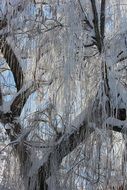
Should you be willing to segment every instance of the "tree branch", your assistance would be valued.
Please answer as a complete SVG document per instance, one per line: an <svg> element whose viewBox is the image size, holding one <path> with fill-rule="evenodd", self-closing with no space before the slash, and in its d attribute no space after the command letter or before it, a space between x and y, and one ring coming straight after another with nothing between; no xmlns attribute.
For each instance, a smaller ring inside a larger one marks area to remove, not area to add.
<svg viewBox="0 0 127 190"><path fill-rule="evenodd" d="M11 47L7 41L8 40L2 40L2 38L0 44L1 52L3 55L13 74L17 90L18 91L20 90L23 84L23 72L19 62L14 52Z"/></svg>
<svg viewBox="0 0 127 190"><path fill-rule="evenodd" d="M105 0L102 0L101 3L101 8L100 21L100 33L102 41L103 43L105 29L105 8L106 4Z"/></svg>
<svg viewBox="0 0 127 190"><path fill-rule="evenodd" d="M18 95L15 97L10 107L11 112L12 112L14 117L20 116L22 110L26 102L29 97L35 90L35 87L32 83L32 85L24 90L21 89L21 92L19 91Z"/></svg>
<svg viewBox="0 0 127 190"><path fill-rule="evenodd" d="M1 53L2 53L5 59L13 74L17 90L18 91L20 90L23 84L23 72L18 60L13 50L8 42L7 43L6 36L2 36L1 34L0 39L1 39L0 44ZM6 17L2 20L0 20L0 30L4 29L7 25L7 21Z"/></svg>
<svg viewBox="0 0 127 190"><path fill-rule="evenodd" d="M96 44L93 42L89 44L84 44L82 45L86 48L94 46Z"/></svg>
<svg viewBox="0 0 127 190"><path fill-rule="evenodd" d="M93 20L95 35L95 37L97 44L98 49L101 54L102 47L102 44L100 34L99 27L98 14L96 6L95 0L91 0L91 3L93 15Z"/></svg>

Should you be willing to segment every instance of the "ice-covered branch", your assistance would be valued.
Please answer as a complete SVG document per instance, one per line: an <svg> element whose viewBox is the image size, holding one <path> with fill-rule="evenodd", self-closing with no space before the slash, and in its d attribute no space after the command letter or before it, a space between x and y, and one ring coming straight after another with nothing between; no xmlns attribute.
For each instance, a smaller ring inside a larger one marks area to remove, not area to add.
<svg viewBox="0 0 127 190"><path fill-rule="evenodd" d="M33 83L29 85L24 85L21 89L16 95L13 99L12 104L10 106L10 110L16 118L17 115L18 116L20 116L22 110L26 102L29 97L35 90L36 89L34 84Z"/></svg>

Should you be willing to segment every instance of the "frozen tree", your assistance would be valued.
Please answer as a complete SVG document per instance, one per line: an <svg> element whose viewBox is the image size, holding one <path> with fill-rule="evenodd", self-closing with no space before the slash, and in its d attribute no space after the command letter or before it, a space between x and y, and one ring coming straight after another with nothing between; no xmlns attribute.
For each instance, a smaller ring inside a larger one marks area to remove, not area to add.
<svg viewBox="0 0 127 190"><path fill-rule="evenodd" d="M70 190L114 189L126 189L126 179L127 175L126 162L127 164L126 152L127 146L126 137L127 79L126 73L127 69L127 15L126 11L127 7L125 0L42 0L1 0L0 5L0 48L1 52L0 57L0 120L1 134L0 139L2 143L0 153L4 162L2 166L4 170L2 174L2 188L6 187L14 189L29 190Z"/></svg>

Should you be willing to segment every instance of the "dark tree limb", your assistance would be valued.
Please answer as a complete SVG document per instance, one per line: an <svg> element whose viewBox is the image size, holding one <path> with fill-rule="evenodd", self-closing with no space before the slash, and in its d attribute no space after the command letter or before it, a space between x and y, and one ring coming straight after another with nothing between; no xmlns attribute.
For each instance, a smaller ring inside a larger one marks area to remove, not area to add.
<svg viewBox="0 0 127 190"><path fill-rule="evenodd" d="M102 42L103 42L105 30L105 8L106 4L105 0L101 0L101 8L100 21L100 33Z"/></svg>
<svg viewBox="0 0 127 190"><path fill-rule="evenodd" d="M86 48L94 46L96 44L93 42L89 44L84 44L82 45Z"/></svg>
<svg viewBox="0 0 127 190"><path fill-rule="evenodd" d="M35 90L35 86L33 85L31 85L31 86L23 91L22 90L21 88L21 93L18 94L14 99L11 105L10 109L13 114L14 117L20 116L22 110L26 102L29 97Z"/></svg>
<svg viewBox="0 0 127 190"><path fill-rule="evenodd" d="M18 92L22 87L23 83L23 72L17 57L16 56L14 52L9 44L6 40L1 40L0 44L1 52L3 55L7 63L11 70L12 71L16 86Z"/></svg>
<svg viewBox="0 0 127 190"><path fill-rule="evenodd" d="M95 0L91 0L91 4L93 15L93 22L94 26L95 36L96 41L99 52L101 53L102 49L102 45L100 33L99 28L98 11L97 13L97 10Z"/></svg>
<svg viewBox="0 0 127 190"><path fill-rule="evenodd" d="M15 82L17 90L17 95L14 99L10 107L10 111L12 112L6 113L2 112L2 110L0 110L0 122L2 122L4 124L10 123L13 127L9 129L6 129L6 131L11 141L15 141L21 132L22 127L21 126L20 124L15 121L15 117L20 116L22 110L28 98L32 93L35 89L36 88L32 85L24 90L23 89L23 72L21 67L19 61L10 45L5 38L4 36L4 38L1 36L0 46L1 52L3 55L6 61L12 72ZM22 166L21 168L25 167L26 161L28 158L28 152L25 145L23 144L21 145L16 145L14 149L19 157ZM2 105L2 93L0 90L0 105Z"/></svg>
<svg viewBox="0 0 127 190"><path fill-rule="evenodd" d="M12 72L15 82L17 90L17 95L14 99L10 107L10 110L14 118L15 117L20 116L22 110L26 102L29 97L35 90L35 85L31 85L31 86L27 88L25 87L25 90L21 88L24 88L23 85L23 72L17 57L16 56L13 50L6 40L1 39L0 45L1 51L6 61Z"/></svg>

